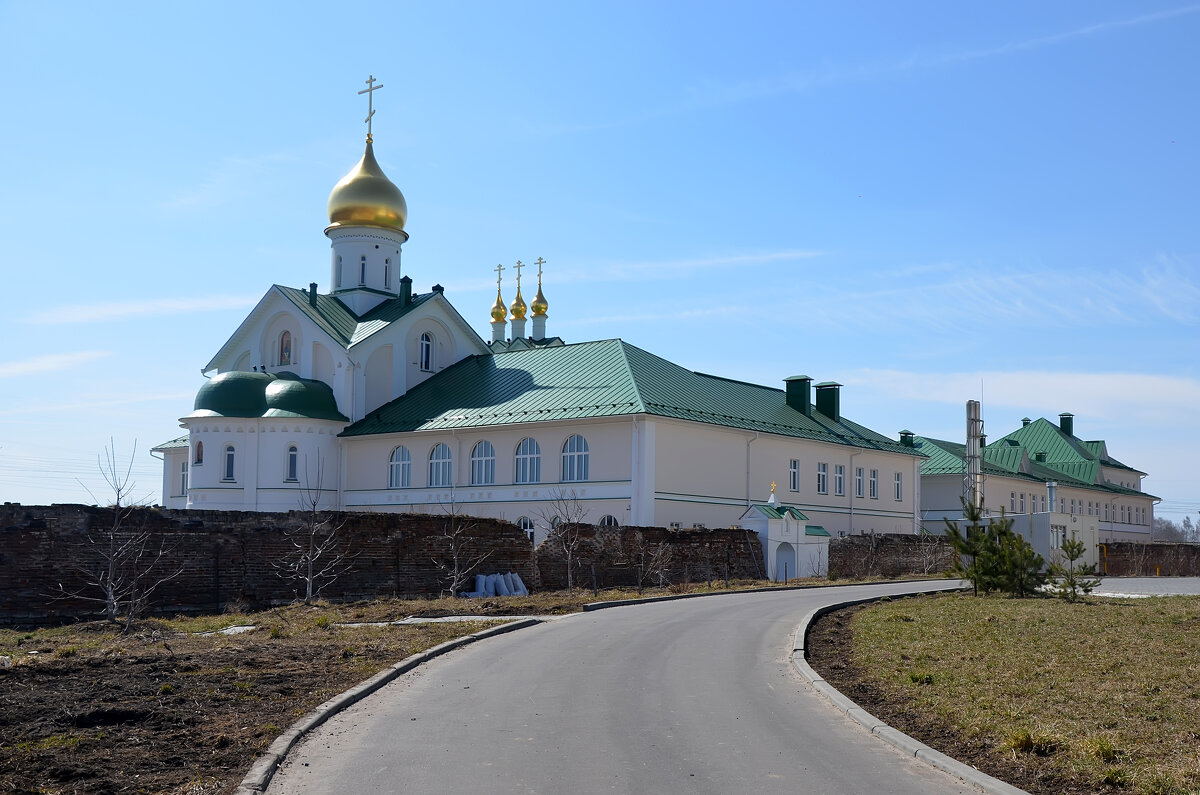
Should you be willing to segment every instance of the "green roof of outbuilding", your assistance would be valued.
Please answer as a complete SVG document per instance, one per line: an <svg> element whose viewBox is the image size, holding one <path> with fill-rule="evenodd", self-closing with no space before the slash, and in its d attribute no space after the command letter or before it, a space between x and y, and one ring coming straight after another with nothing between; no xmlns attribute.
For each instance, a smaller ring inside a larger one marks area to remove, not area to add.
<svg viewBox="0 0 1200 795"><path fill-rule="evenodd" d="M693 372L618 339L467 357L342 431L347 436L500 425L525 422L646 414L918 456L922 453L847 419L836 422L814 410L811 418L787 406L783 390Z"/></svg>
<svg viewBox="0 0 1200 795"><path fill-rule="evenodd" d="M794 519L805 521L809 518L798 509L792 506L758 503L752 506L763 514L770 518L777 519L783 518L785 514Z"/></svg>
<svg viewBox="0 0 1200 795"><path fill-rule="evenodd" d="M164 451L172 449L188 448L190 445L189 435L186 434L169 441L160 444L150 449L153 452Z"/></svg>
<svg viewBox="0 0 1200 795"><path fill-rule="evenodd" d="M805 536L826 537L830 537L830 533L821 526L817 525L807 525L805 528Z"/></svg>

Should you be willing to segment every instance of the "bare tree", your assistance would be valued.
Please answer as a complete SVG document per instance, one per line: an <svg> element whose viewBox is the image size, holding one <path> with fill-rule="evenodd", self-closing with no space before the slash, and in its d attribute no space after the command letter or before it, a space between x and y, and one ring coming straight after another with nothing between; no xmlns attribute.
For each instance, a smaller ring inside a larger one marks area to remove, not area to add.
<svg viewBox="0 0 1200 795"><path fill-rule="evenodd" d="M670 568L674 558L674 549L666 543L665 539L653 547L646 561L646 574L655 580L659 587L665 587L669 581Z"/></svg>
<svg viewBox="0 0 1200 795"><path fill-rule="evenodd" d="M347 551L341 533L345 526L345 521L335 521L336 515L320 509L324 496L323 487L323 461L319 454L316 461L315 476L311 474L306 456L303 484L298 484L298 499L302 521L283 532L290 545L289 551L272 563L278 576L304 587L303 603L309 605L318 598L324 589L352 567L355 556Z"/></svg>
<svg viewBox="0 0 1200 795"><path fill-rule="evenodd" d="M463 513L461 505L453 500L445 506L447 515L443 525L442 537L446 546L446 556L440 559L433 559L434 565L442 572L452 597L458 596L465 588L466 583L476 570L491 554L491 550L480 554L473 554L474 533L478 523L473 518Z"/></svg>
<svg viewBox="0 0 1200 795"><path fill-rule="evenodd" d="M585 524L587 509L574 490L553 489L550 493L550 498L539 511L543 520L549 528L547 539L561 548L566 562L568 590L574 592L574 571L578 550L582 540L581 531Z"/></svg>
<svg viewBox="0 0 1200 795"><path fill-rule="evenodd" d="M933 534L925 528L921 527L917 542L917 553L921 563L923 575L929 576L933 571L943 569L947 544L942 537Z"/></svg>
<svg viewBox="0 0 1200 795"><path fill-rule="evenodd" d="M102 605L105 620L114 623L123 618L123 631L129 634L136 619L143 614L151 596L159 587L182 573L182 567L168 567L169 556L174 548L160 531L156 538L144 526L136 527L138 502L133 497L137 486L131 475L136 451L136 440L127 465L122 469L114 443L112 439L98 456L98 468L112 496L110 524L103 528L89 528L82 543L83 548L75 558L82 561L71 566L82 581L83 585L71 591L60 582L54 598L73 598ZM96 505L101 502L84 486Z"/></svg>

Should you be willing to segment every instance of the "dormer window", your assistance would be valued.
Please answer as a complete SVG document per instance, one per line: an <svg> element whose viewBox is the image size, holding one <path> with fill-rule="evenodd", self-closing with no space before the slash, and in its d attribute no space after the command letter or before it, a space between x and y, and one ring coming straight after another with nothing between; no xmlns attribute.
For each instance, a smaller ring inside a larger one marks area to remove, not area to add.
<svg viewBox="0 0 1200 795"><path fill-rule="evenodd" d="M291 354L292 344L292 335L286 330L281 333L279 344L279 350L278 365L290 365L292 362Z"/></svg>
<svg viewBox="0 0 1200 795"><path fill-rule="evenodd" d="M422 371L431 371L432 349L432 338L430 334L423 332L420 338L419 366Z"/></svg>

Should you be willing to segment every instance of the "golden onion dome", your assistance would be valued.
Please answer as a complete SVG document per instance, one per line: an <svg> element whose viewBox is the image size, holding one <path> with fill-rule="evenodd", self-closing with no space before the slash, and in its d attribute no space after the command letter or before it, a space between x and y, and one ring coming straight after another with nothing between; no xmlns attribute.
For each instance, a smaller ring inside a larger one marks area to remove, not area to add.
<svg viewBox="0 0 1200 795"><path fill-rule="evenodd" d="M507 315L507 311L498 288L496 300L491 310L491 317L494 322L501 322L505 321Z"/></svg>
<svg viewBox="0 0 1200 795"><path fill-rule="evenodd" d="M538 291L531 304L531 307L533 316L545 316L548 309L548 303L543 294L539 283Z"/></svg>
<svg viewBox="0 0 1200 795"><path fill-rule="evenodd" d="M527 307L521 294L520 287L518 287L516 298L511 305L510 310L513 319L516 320L524 319L527 311Z"/></svg>
<svg viewBox="0 0 1200 795"><path fill-rule="evenodd" d="M371 226L403 231L407 216L406 202L399 188L389 180L380 167L374 156L371 140L368 139L363 157L334 187L329 197L327 208L331 226Z"/></svg>

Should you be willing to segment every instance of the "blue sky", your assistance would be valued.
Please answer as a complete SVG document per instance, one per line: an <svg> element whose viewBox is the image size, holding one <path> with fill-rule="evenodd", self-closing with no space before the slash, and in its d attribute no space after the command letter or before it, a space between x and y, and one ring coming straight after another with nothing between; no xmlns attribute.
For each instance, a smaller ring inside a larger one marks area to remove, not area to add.
<svg viewBox="0 0 1200 795"><path fill-rule="evenodd" d="M422 292L435 282L485 337L496 264L545 258L550 331L574 341L618 336L692 369L771 385L796 372L843 383L843 413L877 430L962 439L965 400L981 398L988 434L997 437L1030 418L1073 411L1078 436L1107 439L1111 455L1151 474L1143 487L1164 499L1157 513L1177 519L1200 510L1200 365L1199 138L1200 4L1089 2L1053 3L401 3L338 10L316 3L1 3L0 229L8 307L0 317L0 497L29 504L98 499L95 458L111 437L122 454L139 445L134 468L140 491L157 501L160 480L148 448L177 435L207 362L271 283L329 286L325 201L332 186L360 157L366 101L355 92L376 75L375 153L410 205L403 268Z"/></svg>

